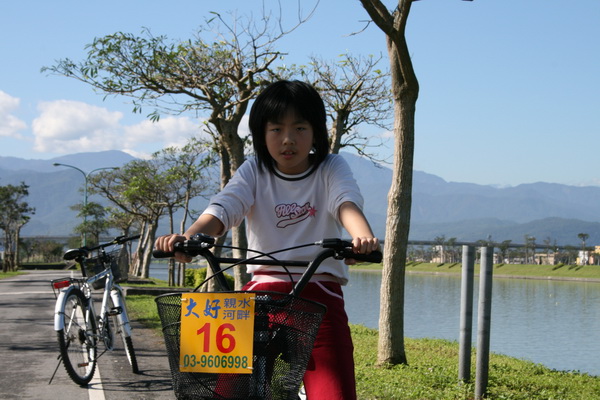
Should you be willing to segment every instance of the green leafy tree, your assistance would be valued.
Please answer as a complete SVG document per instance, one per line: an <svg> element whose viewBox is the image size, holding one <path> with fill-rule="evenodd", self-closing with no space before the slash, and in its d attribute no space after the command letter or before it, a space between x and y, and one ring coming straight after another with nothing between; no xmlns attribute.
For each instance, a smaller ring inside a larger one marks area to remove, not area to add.
<svg viewBox="0 0 600 400"><path fill-rule="evenodd" d="M524 236L525 240L525 262L526 264L530 262L535 265L536 243L536 238L527 234ZM531 249L531 258L529 258L529 249Z"/></svg>
<svg viewBox="0 0 600 400"><path fill-rule="evenodd" d="M556 241L551 241L553 240L549 237L547 237L547 238L543 240L544 245L546 249L546 259L549 264L550 264L550 253L554 251L556 247Z"/></svg>
<svg viewBox="0 0 600 400"><path fill-rule="evenodd" d="M121 212L135 216L140 222L141 228L141 238L134 258L136 262L132 268L132 275L144 277L149 277L149 265L151 258L151 251L159 219L164 214L164 198L167 194L161 184L162 177L155 162L151 160L135 160L126 164L117 170L97 175L91 178L89 182L91 193L97 193L106 198Z"/></svg>
<svg viewBox="0 0 600 400"><path fill-rule="evenodd" d="M4 233L4 257L2 261L3 272L16 271L19 264L19 255L18 246L20 239L20 230L30 219L30 215L35 214L35 209L31 207L23 200L29 195L28 190L29 186L22 182L19 186L12 185L0 186L0 228Z"/></svg>
<svg viewBox="0 0 600 400"><path fill-rule="evenodd" d="M498 246L500 254L500 262L503 263L507 258L509 253L508 252L510 245L512 241L510 240L503 240Z"/></svg>
<svg viewBox="0 0 600 400"><path fill-rule="evenodd" d="M167 148L155 154L156 158L162 160L163 165L161 169L165 170L165 183L175 195L165 199L165 204L168 216L170 233L175 233L174 213L179 209L183 210L182 217L177 231L182 234L187 228L187 223L191 214L196 214L196 211L190 209L190 201L198 196L205 197L215 192L217 188L211 183L215 181L210 175L211 168L214 164L215 160L209 143L192 137L184 147L180 148L173 147ZM177 270L177 279L175 275L175 260L169 259L169 284L175 284L184 285L185 275L185 263L179 263ZM236 274L242 274L246 272L240 266L236 270ZM238 280L247 281L249 277L238 275Z"/></svg>
<svg viewBox="0 0 600 400"><path fill-rule="evenodd" d="M457 239L456 237L452 237L446 240L448 250L449 258L448 262L457 262L459 259L456 243Z"/></svg>
<svg viewBox="0 0 600 400"><path fill-rule="evenodd" d="M76 226L74 229L76 233L80 234L81 237L87 237L91 238L91 243L88 239L86 246L94 246L100 242L100 236L108 232L109 228L109 223L107 219L107 208L96 202L88 202L85 206L82 204L78 204L71 207L71 209L78 211L78 217L83 218L85 215L84 222Z"/></svg>
<svg viewBox="0 0 600 400"><path fill-rule="evenodd" d="M24 262L31 262L38 246L39 240L31 238L27 239L21 239L19 242L19 249L20 253L24 256Z"/></svg>
<svg viewBox="0 0 600 400"><path fill-rule="evenodd" d="M36 253L41 260L45 262L58 262L63 261L64 248L64 244L54 240L40 240L36 245ZM68 243L68 246L72 248L76 248L81 246L81 242L76 238L71 238L72 243Z"/></svg>
<svg viewBox="0 0 600 400"><path fill-rule="evenodd" d="M148 278L153 246L160 217L166 215L170 216L172 229L172 216L175 211L182 208L188 213L189 200L201 195L207 188L207 182L212 181L204 176L206 165L199 156L205 147L198 150L197 146L190 145L179 151L191 153L195 151L197 163L182 164L186 155L174 156L175 149L168 149L154 154L150 160L135 160L126 164L117 170L96 175L90 181L91 191L98 193L109 200L117 211L112 212L117 215L127 214L135 217L139 224L141 236L138 247L133 257L133 265L130 271L132 275ZM204 152L205 156L210 156Z"/></svg>

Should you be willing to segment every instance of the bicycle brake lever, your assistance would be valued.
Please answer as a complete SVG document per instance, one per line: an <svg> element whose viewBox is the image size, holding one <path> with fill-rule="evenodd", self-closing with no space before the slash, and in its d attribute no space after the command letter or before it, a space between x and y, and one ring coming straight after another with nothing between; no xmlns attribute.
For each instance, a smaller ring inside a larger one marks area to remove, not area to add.
<svg viewBox="0 0 600 400"><path fill-rule="evenodd" d="M333 249L335 252L334 258L338 260L342 260L347 258L351 258L357 261L365 261L379 264L383 258L382 251L376 250L368 254L353 253L352 248L352 242L345 240L334 238L324 239L316 243L326 249Z"/></svg>
<svg viewBox="0 0 600 400"><path fill-rule="evenodd" d="M208 248L212 247L215 243L215 238L212 237L208 235L201 233L197 233L199 234L192 235L190 239L191 240L200 242L207 245L202 247Z"/></svg>
<svg viewBox="0 0 600 400"><path fill-rule="evenodd" d="M324 248L328 248L337 250L341 250L347 248L352 248L352 243L348 241L342 240L338 238L327 238L316 243L319 245L323 247Z"/></svg>

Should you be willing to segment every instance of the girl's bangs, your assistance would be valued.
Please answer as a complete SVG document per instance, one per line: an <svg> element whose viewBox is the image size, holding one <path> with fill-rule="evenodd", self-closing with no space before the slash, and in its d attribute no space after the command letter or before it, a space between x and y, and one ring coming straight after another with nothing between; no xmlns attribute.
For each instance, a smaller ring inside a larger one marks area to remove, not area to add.
<svg viewBox="0 0 600 400"><path fill-rule="evenodd" d="M306 115L300 111L303 109L299 105L297 99L287 97L285 98L273 99L269 104L265 104L265 110L264 114L267 118L267 122L278 122L282 121L289 112L293 112L297 117L301 117L302 119L306 119Z"/></svg>

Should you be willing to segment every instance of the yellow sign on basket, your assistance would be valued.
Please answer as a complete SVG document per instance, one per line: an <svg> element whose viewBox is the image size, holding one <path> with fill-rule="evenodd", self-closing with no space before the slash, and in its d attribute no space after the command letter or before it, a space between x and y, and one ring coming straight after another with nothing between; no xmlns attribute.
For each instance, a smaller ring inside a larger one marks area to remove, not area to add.
<svg viewBox="0 0 600 400"><path fill-rule="evenodd" d="M254 326L255 293L188 293L182 294L181 317L180 360L180 372L228 373L252 373Z"/></svg>

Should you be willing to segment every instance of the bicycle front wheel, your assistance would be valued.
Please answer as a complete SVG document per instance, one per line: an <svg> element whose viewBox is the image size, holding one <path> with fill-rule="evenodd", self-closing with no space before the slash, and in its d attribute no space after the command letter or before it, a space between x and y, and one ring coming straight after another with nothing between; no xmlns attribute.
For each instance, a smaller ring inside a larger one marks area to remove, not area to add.
<svg viewBox="0 0 600 400"><path fill-rule="evenodd" d="M139 374L139 369L132 339L125 328L125 324L129 324L129 320L126 309L124 297L119 297L118 301L121 305L117 315L113 316L113 326L116 331L115 333L120 335L123 341L124 349L128 360L134 374ZM112 297L109 304L111 309L115 309L114 299L113 301Z"/></svg>
<svg viewBox="0 0 600 400"><path fill-rule="evenodd" d="M63 329L59 330L57 333L62 361L68 375L75 383L84 386L90 382L94 374L96 366L96 323L92 314L87 308L87 300L80 289L74 289L69 292L64 301L60 314L63 319Z"/></svg>
<svg viewBox="0 0 600 400"><path fill-rule="evenodd" d="M135 352L133 345L132 338L130 337L123 336L124 345L127 357L129 361L132 368L132 372L136 374L140 373L139 372L136 355Z"/></svg>

